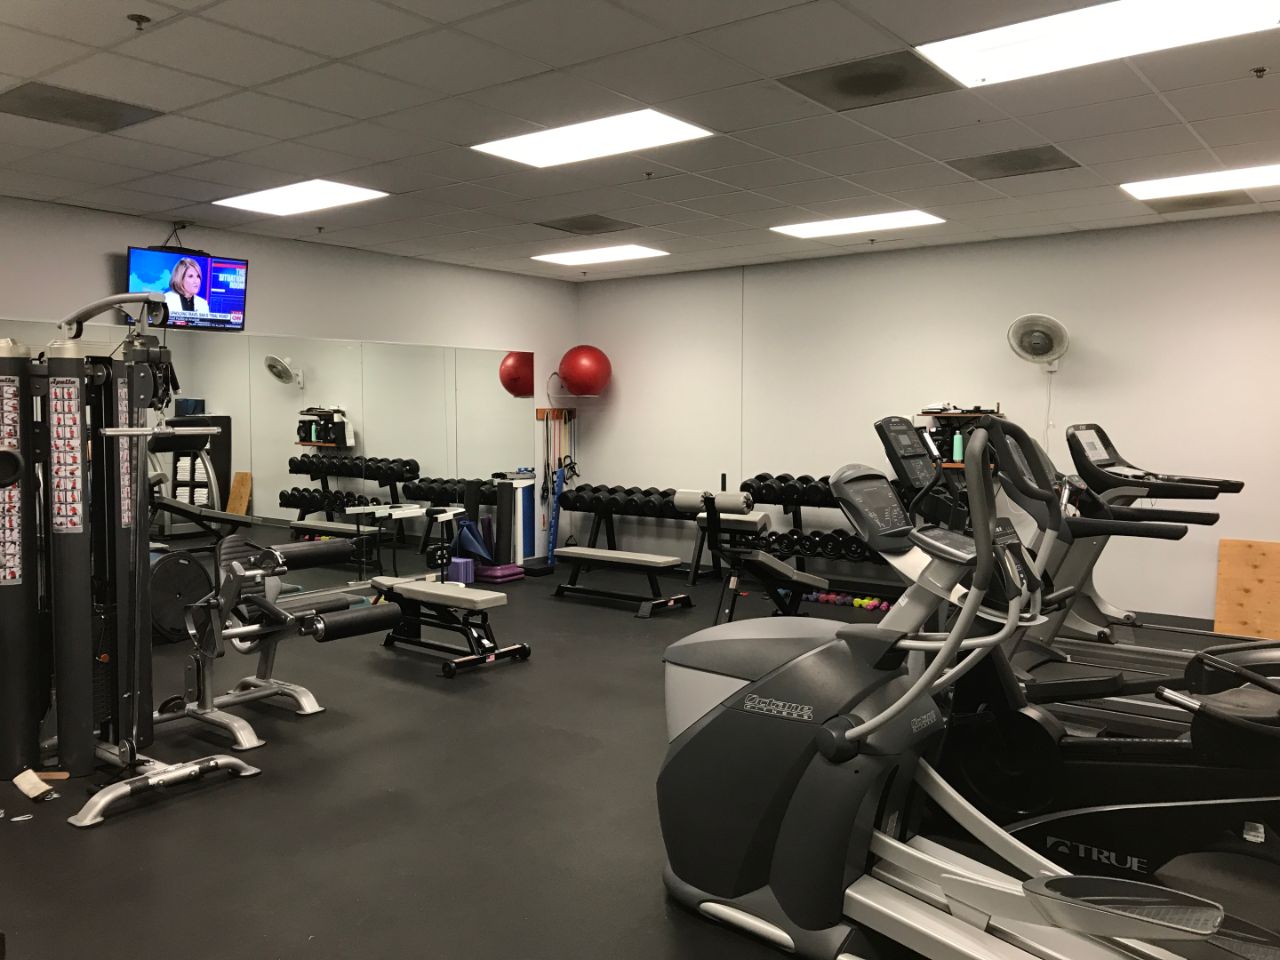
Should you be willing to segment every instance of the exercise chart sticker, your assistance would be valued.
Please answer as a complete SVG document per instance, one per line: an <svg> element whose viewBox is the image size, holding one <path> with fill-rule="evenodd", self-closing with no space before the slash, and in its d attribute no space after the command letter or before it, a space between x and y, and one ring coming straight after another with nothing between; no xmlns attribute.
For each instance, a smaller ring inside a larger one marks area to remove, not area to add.
<svg viewBox="0 0 1280 960"><path fill-rule="evenodd" d="M49 382L49 430L53 480L51 493L53 510L52 530L56 534L82 533L84 529L83 508L83 462L81 382L78 378L51 378Z"/></svg>
<svg viewBox="0 0 1280 960"><path fill-rule="evenodd" d="M120 482L120 511L121 527L130 528L133 522L134 485L132 462L132 438L125 436L117 438ZM118 382L117 387L117 425L124 427L131 426L128 392L125 382Z"/></svg>
<svg viewBox="0 0 1280 960"><path fill-rule="evenodd" d="M22 538L21 485L20 481L0 490L0 586L21 584L23 575L21 542ZM21 426L19 380L16 376L2 376L0 380L0 450L19 451Z"/></svg>

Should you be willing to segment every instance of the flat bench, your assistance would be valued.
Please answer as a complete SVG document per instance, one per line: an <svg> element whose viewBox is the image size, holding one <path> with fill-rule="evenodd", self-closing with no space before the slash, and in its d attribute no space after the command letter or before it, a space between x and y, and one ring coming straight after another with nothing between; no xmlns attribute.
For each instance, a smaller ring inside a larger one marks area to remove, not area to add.
<svg viewBox="0 0 1280 960"><path fill-rule="evenodd" d="M734 617L738 596L738 581L741 573L747 573L760 582L777 609L776 615L795 616L799 614L799 607L805 592L829 590L829 581L822 577L802 571L763 551L754 550L728 554L733 568L723 582L716 623L731 621Z"/></svg>
<svg viewBox="0 0 1280 960"><path fill-rule="evenodd" d="M681 561L677 557L589 547L559 547L555 552L557 560L569 560L573 567L568 581L559 585L554 592L555 597L572 596L586 596L637 603L637 618L649 618L655 610L693 607L693 600L686 594L664 595L657 580L656 572L678 567ZM623 593L582 586L578 583L583 572L591 567L623 570L645 573L650 591L649 595Z"/></svg>
<svg viewBox="0 0 1280 960"><path fill-rule="evenodd" d="M427 650L441 660L442 675L452 679L459 670L488 665L504 659L527 660L531 654L530 645L522 643L502 647L498 645L488 618L488 609L507 605L507 596L501 592L484 590L427 579L378 576L370 581L380 601L396 602L401 608L401 620L384 639L384 647L405 644ZM465 646L423 638L423 627L441 629L460 634L466 642Z"/></svg>

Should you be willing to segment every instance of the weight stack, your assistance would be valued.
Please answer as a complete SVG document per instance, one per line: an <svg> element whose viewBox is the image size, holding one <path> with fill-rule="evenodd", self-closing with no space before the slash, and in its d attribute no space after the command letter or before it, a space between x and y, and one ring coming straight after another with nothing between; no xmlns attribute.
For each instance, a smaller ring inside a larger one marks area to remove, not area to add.
<svg viewBox="0 0 1280 960"><path fill-rule="evenodd" d="M0 339L0 449L15 453L23 460L18 482L0 489L0 625L0 755L0 779L8 780L39 761L39 727L47 706L47 664L42 652L48 639L41 635L38 608L34 466L32 452L33 403L31 394L29 349L10 339Z"/></svg>

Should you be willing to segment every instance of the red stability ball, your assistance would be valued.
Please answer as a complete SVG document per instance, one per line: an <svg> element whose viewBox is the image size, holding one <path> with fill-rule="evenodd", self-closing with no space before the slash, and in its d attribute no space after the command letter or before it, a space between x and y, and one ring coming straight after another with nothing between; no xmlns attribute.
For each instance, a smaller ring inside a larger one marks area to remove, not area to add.
<svg viewBox="0 0 1280 960"><path fill-rule="evenodd" d="M533 378L534 356L531 352L513 351L506 354L499 365L499 378L502 385L512 396L519 398L533 397Z"/></svg>
<svg viewBox="0 0 1280 960"><path fill-rule="evenodd" d="M558 369L559 376L566 389L572 394L580 396L593 396L601 394L610 381L611 375L611 364L606 354L594 346L586 345L577 345L568 350L561 359Z"/></svg>

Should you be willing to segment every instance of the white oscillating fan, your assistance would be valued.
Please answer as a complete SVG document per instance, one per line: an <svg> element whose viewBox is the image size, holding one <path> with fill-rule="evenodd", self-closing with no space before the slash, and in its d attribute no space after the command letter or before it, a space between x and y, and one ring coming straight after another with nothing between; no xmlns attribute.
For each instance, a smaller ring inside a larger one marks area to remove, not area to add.
<svg viewBox="0 0 1280 960"><path fill-rule="evenodd" d="M1009 328L1008 341L1015 354L1027 361L1044 365L1049 373L1057 372L1060 360L1068 351L1070 339L1067 329L1061 322L1050 316L1039 314L1028 314L1018 318Z"/></svg>
<svg viewBox="0 0 1280 960"><path fill-rule="evenodd" d="M264 359L264 364L271 375L278 381L285 385L294 384L300 389L304 389L304 376L302 370L294 367L290 358L273 355L267 355Z"/></svg>

